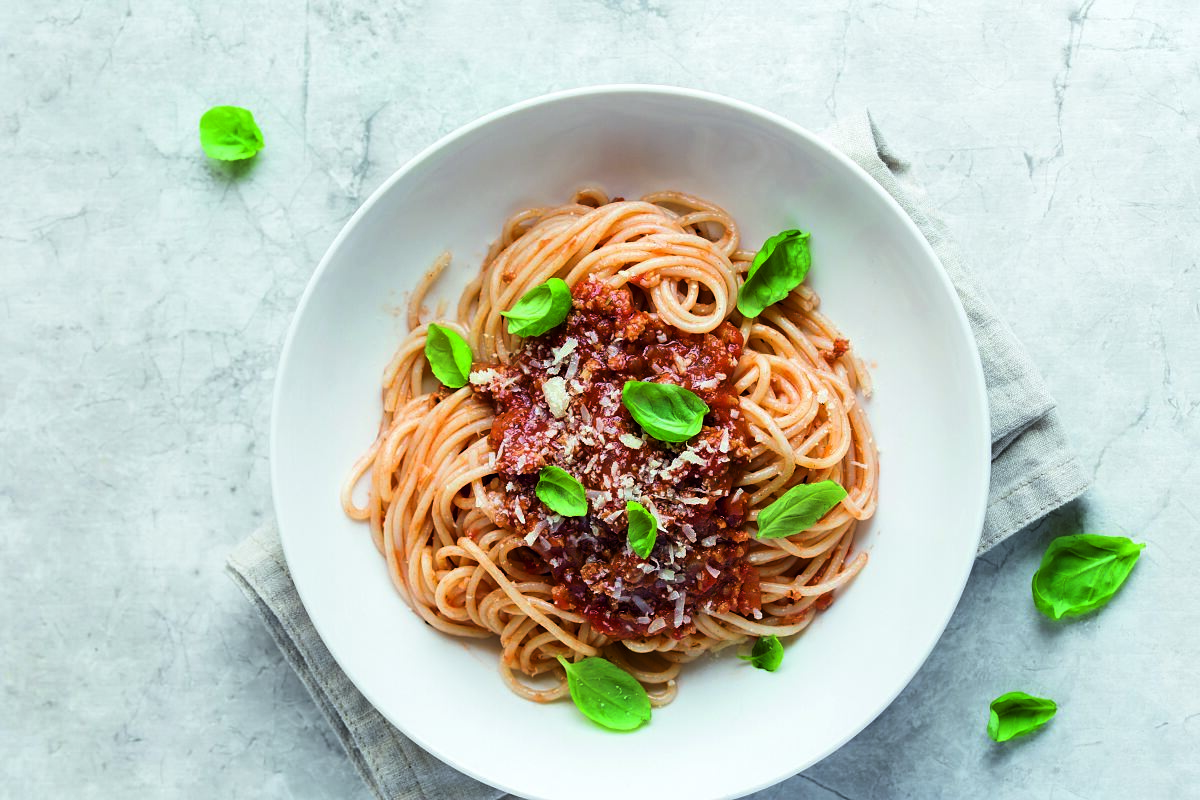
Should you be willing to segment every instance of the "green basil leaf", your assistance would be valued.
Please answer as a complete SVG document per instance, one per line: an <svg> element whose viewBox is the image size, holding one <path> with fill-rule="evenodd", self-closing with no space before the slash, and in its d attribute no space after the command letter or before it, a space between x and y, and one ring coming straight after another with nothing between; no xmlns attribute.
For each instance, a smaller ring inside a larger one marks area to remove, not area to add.
<svg viewBox="0 0 1200 800"><path fill-rule="evenodd" d="M754 667L771 672L776 671L781 664L784 654L782 646L777 636L772 634L757 640L749 656L744 655L738 656L743 660L749 661Z"/></svg>
<svg viewBox="0 0 1200 800"><path fill-rule="evenodd" d="M642 559L648 558L654 546L657 536L657 519L641 504L635 501L628 501L626 506L628 524L627 538L630 548Z"/></svg>
<svg viewBox="0 0 1200 800"><path fill-rule="evenodd" d="M1056 620L1066 616L1078 616L1100 608L1109 602L1130 574L1145 544L1132 542L1129 538L1086 534L1058 537L1051 542L1032 581L1032 592L1035 605L1045 615Z"/></svg>
<svg viewBox="0 0 1200 800"><path fill-rule="evenodd" d="M459 388L467 384L473 357L470 347L460 334L452 329L432 323L428 327L424 351L432 372L439 381L450 388Z"/></svg>
<svg viewBox="0 0 1200 800"><path fill-rule="evenodd" d="M746 317L757 317L769 306L783 299L802 283L811 265L811 254L809 246L809 233L793 229L783 231L767 239L754 258L737 300L737 309Z"/></svg>
<svg viewBox="0 0 1200 800"><path fill-rule="evenodd" d="M564 280L557 278L551 278L524 294L510 310L500 312L508 321L508 332L516 336L529 337L543 334L562 323L566 318L572 306L571 292Z"/></svg>
<svg viewBox="0 0 1200 800"><path fill-rule="evenodd" d="M615 730L628 731L639 727L651 719L651 705L644 687L631 675L605 659L598 657L588 657L574 664L561 656L556 656L566 673L570 694L577 708L587 717L601 726Z"/></svg>
<svg viewBox="0 0 1200 800"><path fill-rule="evenodd" d="M1031 696L1023 692L1010 692L999 697L991 702L987 733L995 742L1003 742L1013 738L1029 734L1046 724L1056 714L1057 706L1053 700Z"/></svg>
<svg viewBox="0 0 1200 800"><path fill-rule="evenodd" d="M250 111L244 108L233 106L216 106L205 112L199 121L199 134L203 150L211 158L227 161L236 161L251 158L264 147L263 135Z"/></svg>
<svg viewBox="0 0 1200 800"><path fill-rule="evenodd" d="M826 480L811 484L801 484L792 488L761 511L758 517L758 539L770 539L786 537L806 530L821 519L847 495L846 490L834 481Z"/></svg>
<svg viewBox="0 0 1200 800"><path fill-rule="evenodd" d="M564 470L556 466L546 466L541 469L535 491L538 498L554 512L566 517L577 517L587 515L588 507L585 491L581 483Z"/></svg>
<svg viewBox="0 0 1200 800"><path fill-rule="evenodd" d="M622 391L622 401L637 423L653 438L668 442L683 442L700 432L703 424L703 419L709 408L700 397L684 387L671 384L634 381L626 381Z"/></svg>

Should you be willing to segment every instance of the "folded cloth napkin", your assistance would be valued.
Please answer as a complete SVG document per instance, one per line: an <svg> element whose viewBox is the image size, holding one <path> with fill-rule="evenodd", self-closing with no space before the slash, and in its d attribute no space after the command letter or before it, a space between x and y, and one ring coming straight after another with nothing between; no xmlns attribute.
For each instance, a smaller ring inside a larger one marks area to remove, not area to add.
<svg viewBox="0 0 1200 800"><path fill-rule="evenodd" d="M1067 443L1046 387L1013 332L994 314L987 299L966 268L942 221L933 214L921 190L910 174L908 165L891 152L865 111L840 121L825 137L856 162L899 202L928 240L954 284L974 332L987 383L992 432L992 470L989 504L979 546L980 553L1080 494L1088 483ZM411 742L376 711L345 676L321 641L301 603L285 562L274 524L259 529L233 551L226 566L230 574L255 607L284 656L313 697L368 787L380 798L490 800L505 794L455 771Z"/></svg>

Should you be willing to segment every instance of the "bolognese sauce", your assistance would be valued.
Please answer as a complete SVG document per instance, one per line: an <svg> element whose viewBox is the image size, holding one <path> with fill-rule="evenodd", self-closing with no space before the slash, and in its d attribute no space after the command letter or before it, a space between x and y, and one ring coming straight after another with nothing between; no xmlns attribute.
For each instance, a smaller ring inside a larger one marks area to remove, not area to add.
<svg viewBox="0 0 1200 800"><path fill-rule="evenodd" d="M527 338L510 364L476 365L470 379L475 391L489 400L496 414L489 438L499 487L489 493L490 512L498 523L521 534L548 572L556 605L582 614L594 629L616 639L651 636L663 631L679 639L693 631L696 610L759 616L761 603L757 573L746 560L748 495L734 484L750 459L745 421L741 418L732 378L744 345L740 331L726 321L705 335L685 333L635 306L630 290L590 278L572 290L572 309L563 325L541 336ZM701 431L687 442L672 444L655 440L641 430L621 401L625 381L654 381L679 385L697 394L710 407ZM584 486L589 506L586 516L563 518L546 507L534 494L539 470L551 464L567 471ZM626 502L639 501L658 521L658 537L647 559L636 556L627 543Z"/></svg>

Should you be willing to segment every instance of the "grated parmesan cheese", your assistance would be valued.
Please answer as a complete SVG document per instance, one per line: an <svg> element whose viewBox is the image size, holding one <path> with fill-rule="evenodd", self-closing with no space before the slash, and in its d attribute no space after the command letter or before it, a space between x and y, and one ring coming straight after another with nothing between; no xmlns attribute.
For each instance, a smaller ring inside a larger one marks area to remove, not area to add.
<svg viewBox="0 0 1200 800"><path fill-rule="evenodd" d="M497 380L500 376L497 370L490 368L484 370L474 371L469 374L469 380L472 385L480 386L485 385L493 381Z"/></svg>
<svg viewBox="0 0 1200 800"><path fill-rule="evenodd" d="M542 390L549 408L555 418L561 418L565 416L569 401L569 395L567 391L565 380L561 377L553 377L545 381L542 386Z"/></svg>
<svg viewBox="0 0 1200 800"><path fill-rule="evenodd" d="M569 355L575 350L578 344L577 340L572 337L568 337L560 347L556 348L552 351L553 357L553 365L558 365Z"/></svg>
<svg viewBox="0 0 1200 800"><path fill-rule="evenodd" d="M630 449L639 449L642 445L644 440L634 435L626 433L627 434L621 434L619 438L620 442Z"/></svg>

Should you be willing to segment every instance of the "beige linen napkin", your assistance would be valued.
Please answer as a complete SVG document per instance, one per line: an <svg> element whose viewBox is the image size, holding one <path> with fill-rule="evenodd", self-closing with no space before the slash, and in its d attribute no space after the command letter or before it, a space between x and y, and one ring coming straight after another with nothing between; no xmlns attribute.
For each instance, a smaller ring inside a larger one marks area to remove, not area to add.
<svg viewBox="0 0 1200 800"><path fill-rule="evenodd" d="M907 165L889 149L865 111L845 119L825 134L828 140L855 161L898 201L929 241L956 288L975 335L987 383L992 431L992 471L989 505L978 551L982 552L1080 494L1088 484L1063 433L1054 404L1032 362L1007 325L995 315L987 299L965 267L962 256L942 222L933 213ZM285 563L277 531L271 523L251 535L228 557L227 570L254 606L293 670L305 685L367 785L379 798L411 800L489 800L505 794L459 773L412 743L367 702L337 665L316 632L301 603Z"/></svg>

